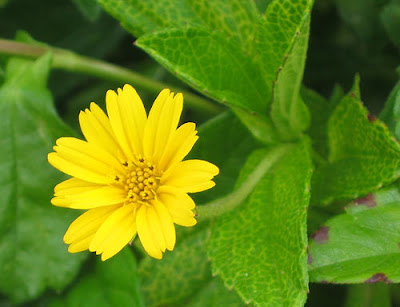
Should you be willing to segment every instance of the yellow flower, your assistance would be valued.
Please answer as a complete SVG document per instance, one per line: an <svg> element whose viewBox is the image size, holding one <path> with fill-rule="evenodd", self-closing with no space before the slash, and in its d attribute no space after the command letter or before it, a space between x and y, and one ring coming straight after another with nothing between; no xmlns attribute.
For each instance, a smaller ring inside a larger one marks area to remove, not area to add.
<svg viewBox="0 0 400 307"><path fill-rule="evenodd" d="M196 224L193 211L195 205L188 193L198 192L209 189L216 184L211 179L220 172L214 164L200 160L183 160L198 139L195 123L186 123L177 128L183 106L183 97L181 93L175 95L166 89L159 94L152 107L148 117L142 102L136 91L129 85L125 85L123 89L118 89L118 94L110 90L106 93L106 105L108 116L93 102L90 106L90 110L81 111L79 118L81 129L86 141L70 137L64 137L57 140L53 152L48 155L50 165L73 177L55 186L55 197L50 201L56 206L87 210L70 225L64 237L64 242L70 245L68 251L72 253L88 250L101 254L101 259L105 260L116 254L138 234L140 240L147 253L154 258L161 259L165 250L173 250L176 239L174 223L183 226L192 226Z"/></svg>

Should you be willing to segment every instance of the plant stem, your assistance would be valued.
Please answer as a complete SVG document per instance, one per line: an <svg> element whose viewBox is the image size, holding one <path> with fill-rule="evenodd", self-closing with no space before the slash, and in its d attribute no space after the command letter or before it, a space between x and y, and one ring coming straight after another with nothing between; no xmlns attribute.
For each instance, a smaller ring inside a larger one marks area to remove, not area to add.
<svg viewBox="0 0 400 307"><path fill-rule="evenodd" d="M217 217L232 210L242 203L250 194L254 189L257 184L271 167L289 150L292 145L290 144L284 144L273 147L259 163L255 168L253 172L249 174L247 178L240 187L230 194L221 198L212 201L204 205L197 206L197 217L200 222L208 219Z"/></svg>
<svg viewBox="0 0 400 307"><path fill-rule="evenodd" d="M125 68L99 60L80 55L70 51L58 48L37 46L24 43L17 42L10 40L0 39L0 54L33 58L37 58L49 51L53 53L53 67L77 73L81 73L101 78L106 80L119 81L125 83L131 83L136 87L141 88L155 94L159 93L161 89L168 88L175 92L183 92L183 90L151 79ZM208 115L215 115L223 111L224 108L214 103L193 93L185 92L184 97L187 105L198 111Z"/></svg>

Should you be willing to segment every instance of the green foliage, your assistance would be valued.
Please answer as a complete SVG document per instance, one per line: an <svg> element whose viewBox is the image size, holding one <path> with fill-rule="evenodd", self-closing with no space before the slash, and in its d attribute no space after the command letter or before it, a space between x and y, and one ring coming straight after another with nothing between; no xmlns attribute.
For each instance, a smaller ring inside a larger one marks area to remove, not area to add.
<svg viewBox="0 0 400 307"><path fill-rule="evenodd" d="M346 207L346 213L334 217L326 222L323 227L316 232L310 242L309 251L311 262L309 266L310 280L316 282L351 283L400 282L400 273L399 269L400 261L399 237L400 231L399 225L400 211L400 195L397 188L389 188L371 195L366 198L356 201L353 205Z"/></svg>
<svg viewBox="0 0 400 307"><path fill-rule="evenodd" d="M312 203L320 203L325 204L337 199L352 199L366 194L379 188L384 184L388 183L399 177L400 153L400 146L395 140L385 125L368 113L362 104L357 79L354 88L340 102L331 114L327 125L328 143L329 151L328 160L317 167L312 182L313 193L312 198Z"/></svg>
<svg viewBox="0 0 400 307"><path fill-rule="evenodd" d="M95 271L85 276L64 296L60 298L54 298L49 307L70 307L79 306L86 307L94 306L105 307L110 306L133 307L140 307L144 306L143 300L139 291L139 282L136 273L137 268L135 259L130 249L126 247L117 255L107 262L102 262L99 258L97 261Z"/></svg>
<svg viewBox="0 0 400 307"><path fill-rule="evenodd" d="M47 287L59 291L69 284L77 272L84 255L69 255L61 239L68 225L76 214L70 211L52 207L49 202L53 192L53 186L64 178L58 172L48 165L46 157L57 137L64 135L71 135L71 131L59 119L54 109L51 95L46 86L52 56L47 55L34 62L18 59L10 59L7 66L4 84L0 88L0 127L1 156L0 165L2 202L0 212L0 282L1 292L9 296L14 302L19 303L38 297Z"/></svg>
<svg viewBox="0 0 400 307"><path fill-rule="evenodd" d="M396 289L385 283L400 283L400 194L399 190L400 162L400 107L400 86L395 71L400 59L400 4L398 0L337 0L317 1L307 0L200 0L196 1L182 0L71 0L62 6L46 0L40 6L27 0L0 1L3 37L14 37L16 29L28 30L16 34L17 48L0 39L0 171L2 199L0 208L0 306L19 304L56 307L81 306L303 306L307 299L309 283L352 284L348 286L313 285L307 306L391 306L391 301L400 304ZM217 165L221 172L215 179L216 187L206 192L192 195L197 205L198 225L189 228L177 227L176 249L166 252L162 261L149 258L137 240L105 263L92 256L81 266L88 253L68 254L62 240L65 230L77 214L72 210L57 208L50 204L54 186L65 178L47 164L46 157L58 137L76 134L64 122L79 131L78 112L94 100L103 107L105 90L123 86L120 81L131 77L129 66L138 74L136 87L148 110L155 95L163 86L184 94L186 103L182 121L205 122L198 126L199 139L188 158L207 160ZM51 66L115 81L100 81L72 73L57 72L47 81ZM33 51L32 46L66 48L40 57ZM223 113L213 117L219 109L211 115L202 104L215 107L208 98L222 104ZM343 90L358 71L362 79L362 102L358 77L347 95ZM73 51L115 63L117 67L93 59L78 57ZM8 56L21 53L38 59L34 61ZM382 110L378 120L369 110L377 114ZM384 106L383 101L393 87ZM57 103L54 109L52 95Z"/></svg>
<svg viewBox="0 0 400 307"><path fill-rule="evenodd" d="M258 306L300 306L305 303L308 279L306 265L306 213L309 196L309 186L311 174L311 164L308 141L303 142L288 148L282 157L258 184L246 202L239 208L223 216L212 228L212 236L209 247L209 254L213 264L213 272L221 276L227 286L236 290L246 303L253 302ZM269 153L265 150L260 150L251 155L242 172L240 180L244 180L251 170ZM275 278L264 278L267 276L280 276Z"/></svg>

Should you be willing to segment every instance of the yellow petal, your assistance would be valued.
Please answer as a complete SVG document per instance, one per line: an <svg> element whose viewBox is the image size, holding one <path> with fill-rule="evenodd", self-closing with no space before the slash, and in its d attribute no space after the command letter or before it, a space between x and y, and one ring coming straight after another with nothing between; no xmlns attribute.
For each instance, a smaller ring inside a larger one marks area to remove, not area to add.
<svg viewBox="0 0 400 307"><path fill-rule="evenodd" d="M184 157L188 154L194 145L198 138L195 123L185 123L176 130L173 134L170 140L167 145L158 165L160 171L164 171L182 161Z"/></svg>
<svg viewBox="0 0 400 307"><path fill-rule="evenodd" d="M153 231L148 219L148 212L149 206L143 205L137 210L137 216L136 220L137 224L137 230L139 238L146 252L152 257L158 259L162 259L162 253L159 247L154 238Z"/></svg>
<svg viewBox="0 0 400 307"><path fill-rule="evenodd" d="M173 98L173 93L169 93L169 90L163 90L159 95L151 108L148 119L146 123L144 134L144 151L145 157L154 163L160 159L174 131L176 130L183 107L183 97L181 93L179 93Z"/></svg>
<svg viewBox="0 0 400 307"><path fill-rule="evenodd" d="M54 189L55 196L64 196L64 195L80 193L92 190L93 188L97 188L104 185L102 185L85 181L75 178L70 178L56 185Z"/></svg>
<svg viewBox="0 0 400 307"><path fill-rule="evenodd" d="M188 227L196 224L197 222L194 217L195 215L192 210L196 206L191 198L191 197L179 189L169 186L161 186L158 190L158 200L164 204L173 220L173 222L179 225Z"/></svg>
<svg viewBox="0 0 400 307"><path fill-rule="evenodd" d="M74 188L75 193L72 193L72 189L69 189L68 195L64 189L62 192L63 195L60 195L60 191L51 201L53 205L61 207L66 207L74 209L90 209L103 206L106 206L123 203L126 199L126 191L120 187L103 185L99 185L96 187L94 187L89 190L86 187L86 190L80 191L79 192L79 188Z"/></svg>
<svg viewBox="0 0 400 307"><path fill-rule="evenodd" d="M91 103L90 110L81 111L79 115L79 120L81 129L83 134L88 142L94 144L102 149L119 158L126 160L126 157L123 156L122 150L116 140L115 136L113 132L108 118L98 105L94 103Z"/></svg>
<svg viewBox="0 0 400 307"><path fill-rule="evenodd" d="M77 218L69 227L64 237L64 243L73 245L76 247L71 247L72 252L76 252L88 249L90 241L89 238L92 238L100 226L119 206L117 205L102 207L89 210ZM82 247L86 246L86 248Z"/></svg>
<svg viewBox="0 0 400 307"><path fill-rule="evenodd" d="M163 175L161 179L161 185L167 185L174 186L180 188L184 191L190 193L203 191L208 189L214 186L215 184L211 179L219 173L219 169L213 164L206 161L200 160L186 160L167 170Z"/></svg>
<svg viewBox="0 0 400 307"><path fill-rule="evenodd" d="M125 85L122 91L120 88L118 91L118 95L113 91L108 91L106 95L106 105L111 125L118 142L127 156L132 158L134 154L138 155L143 153L142 143L144 127L146 120L146 112L143 103L135 90L129 85Z"/></svg>
<svg viewBox="0 0 400 307"><path fill-rule="evenodd" d="M90 249L89 248L90 243L94 236L94 234L80 241L78 241L69 245L68 250L68 252L73 253L75 253L83 251Z"/></svg>
<svg viewBox="0 0 400 307"><path fill-rule="evenodd" d="M120 251L124 246L130 242L136 233L136 227L134 209L133 205L125 205L114 211L104 222L99 228L90 244L89 249L91 251L96 251L96 254L102 254L101 259L104 261L111 257Z"/></svg>
<svg viewBox="0 0 400 307"><path fill-rule="evenodd" d="M56 141L57 146L53 146L56 153L50 153L48 156L48 160L54 167L67 174L85 181L105 184L113 182L114 178L113 176L118 172L123 172L124 170L122 165L116 158L92 144L86 142L75 138L61 138Z"/></svg>
<svg viewBox="0 0 400 307"><path fill-rule="evenodd" d="M166 207L160 202L156 200L155 199L152 203L153 207L157 213L159 218L160 224L166 245L166 248L171 251L172 251L175 245L176 239L176 234L175 229L172 218L171 217Z"/></svg>
<svg viewBox="0 0 400 307"><path fill-rule="evenodd" d="M153 205L152 205L148 207L147 212L147 219L153 235L153 238L159 249L163 252L165 252L166 248L166 241L163 233L163 229L161 223L160 218L158 214Z"/></svg>

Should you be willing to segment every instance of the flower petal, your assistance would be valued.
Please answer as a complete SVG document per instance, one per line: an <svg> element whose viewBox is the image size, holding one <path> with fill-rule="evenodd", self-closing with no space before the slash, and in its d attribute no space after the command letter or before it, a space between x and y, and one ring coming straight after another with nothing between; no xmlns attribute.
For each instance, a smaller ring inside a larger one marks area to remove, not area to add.
<svg viewBox="0 0 400 307"><path fill-rule="evenodd" d="M181 190L177 188L170 186L161 186L158 190L158 198L161 203L166 207L169 213L173 220L173 222L179 225L188 227L196 224L197 222L194 217L195 215L192 210L195 206L194 202L191 197Z"/></svg>
<svg viewBox="0 0 400 307"><path fill-rule="evenodd" d="M165 149L163 154L158 165L160 171L164 171L178 163L182 161L184 157L188 154L193 147L198 138L195 124L190 122L184 124L177 129L173 134Z"/></svg>
<svg viewBox="0 0 400 307"><path fill-rule="evenodd" d="M175 227L173 223L173 221L166 207L161 202L154 200L152 203L154 210L157 212L165 242L166 246L168 250L172 251L175 245L176 240L176 236Z"/></svg>
<svg viewBox="0 0 400 307"><path fill-rule="evenodd" d="M67 174L85 181L103 184L111 183L114 179L113 175L117 172L123 172L124 170L122 165L116 158L92 144L75 138L64 137L57 140L57 146L53 146L56 153L50 153L48 156L48 160L54 167Z"/></svg>
<svg viewBox="0 0 400 307"><path fill-rule="evenodd" d="M74 209L90 209L103 206L107 206L115 204L122 204L126 199L126 192L121 188L116 186L93 184L75 178L71 178L59 184L55 188L55 197L50 201L54 206L66 207Z"/></svg>
<svg viewBox="0 0 400 307"><path fill-rule="evenodd" d="M91 251L96 251L96 254L102 254L101 259L104 261L116 254L127 244L132 240L136 233L136 227L134 209L134 205L125 205L114 211L104 222L99 228L90 244L89 249Z"/></svg>
<svg viewBox="0 0 400 307"><path fill-rule="evenodd" d="M88 142L94 144L103 150L108 152L113 155L121 159L127 159L123 155L122 150L117 142L109 120L106 115L98 105L92 102L89 109L80 112L79 117L80 126L83 134Z"/></svg>
<svg viewBox="0 0 400 307"><path fill-rule="evenodd" d="M70 244L68 251L73 253L85 250L88 250L90 242L94 235L101 225L101 224L120 206L116 205L92 209L84 213L75 220L69 227L63 239L66 244Z"/></svg>
<svg viewBox="0 0 400 307"><path fill-rule="evenodd" d="M203 191L208 189L214 186L215 184L211 179L219 173L218 167L213 164L206 161L200 160L186 160L167 170L163 175L161 179L161 185L169 185L174 186L180 188L184 191L190 193Z"/></svg>
<svg viewBox="0 0 400 307"><path fill-rule="evenodd" d="M162 259L162 252L157 243L149 220L148 217L148 211L151 206L143 205L138 209L136 218L137 226L137 230L139 238L146 252L152 257L158 259Z"/></svg>
<svg viewBox="0 0 400 307"><path fill-rule="evenodd" d="M156 99L150 111L148 119L146 123L143 142L144 148L144 156L153 163L159 161L173 133L176 129L178 125L183 106L183 97L181 93L178 93L175 97L167 90L163 90Z"/></svg>
<svg viewBox="0 0 400 307"><path fill-rule="evenodd" d="M143 150L142 145L143 133L146 121L146 112L143 103L135 90L129 85L125 85L123 89L124 90L118 89L118 96L114 91L109 90L106 95L106 106L112 128L120 146L128 157L133 158L134 153L137 155L142 154Z"/></svg>

